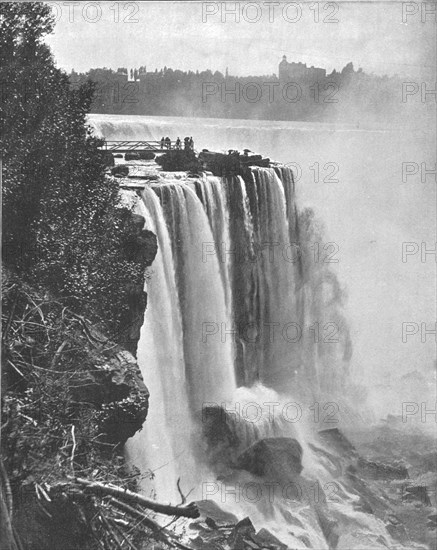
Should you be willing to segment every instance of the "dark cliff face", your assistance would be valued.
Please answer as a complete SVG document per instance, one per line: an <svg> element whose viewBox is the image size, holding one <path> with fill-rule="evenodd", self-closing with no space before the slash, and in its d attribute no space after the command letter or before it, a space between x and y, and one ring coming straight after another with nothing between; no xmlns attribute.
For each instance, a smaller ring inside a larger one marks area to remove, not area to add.
<svg viewBox="0 0 437 550"><path fill-rule="evenodd" d="M142 285L131 282L127 284L128 306L128 311L124 317L122 322L123 330L119 341L124 348L135 356L140 335L140 331L144 320L144 315L147 305L147 295ZM157 251L157 242L156 235L147 229L143 229L145 221L143 217L136 214L132 215L136 230L135 234L127 244L125 250L125 259L132 260L143 264L145 268L150 267L155 258Z"/></svg>

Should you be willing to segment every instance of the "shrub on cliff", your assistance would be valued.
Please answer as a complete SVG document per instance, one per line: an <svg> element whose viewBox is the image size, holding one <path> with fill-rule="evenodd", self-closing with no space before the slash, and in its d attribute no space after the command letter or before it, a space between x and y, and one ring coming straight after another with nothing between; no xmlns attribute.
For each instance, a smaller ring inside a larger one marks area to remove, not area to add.
<svg viewBox="0 0 437 550"><path fill-rule="evenodd" d="M142 286L145 266L134 259L127 259L124 253L125 243L131 241L136 231L131 222L130 211L119 207L118 183L105 175L106 153L97 149L101 142L93 136L85 121L95 90L89 81L77 90L70 89L67 76L55 66L49 48L43 42L43 36L52 31L54 23L50 8L42 3L1 3L0 78L2 86L0 135L3 160L3 260L33 284L47 285L60 295L68 297L67 305L101 319L112 334L118 333L127 305L128 286L133 283Z"/></svg>

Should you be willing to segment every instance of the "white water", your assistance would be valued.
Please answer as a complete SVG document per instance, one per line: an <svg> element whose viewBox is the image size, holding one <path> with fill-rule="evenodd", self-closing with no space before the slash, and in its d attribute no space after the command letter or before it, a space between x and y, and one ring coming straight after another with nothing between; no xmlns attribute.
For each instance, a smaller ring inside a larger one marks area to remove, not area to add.
<svg viewBox="0 0 437 550"><path fill-rule="evenodd" d="M143 468L156 469L155 490L159 499L177 502L176 479L181 476L183 488L196 487L198 499L202 481L214 479L208 467L192 455L198 427L195 418L205 402L235 404L296 401L305 409L321 399L339 401L347 382L351 354L349 332L342 310L343 293L331 265L312 261L314 242L327 242L322 229L309 214L297 215L295 189L289 170L255 169L252 182L236 178L221 179L210 177L191 184L168 178L165 184L146 189L143 196L146 225L158 235L159 253L153 265L154 272L148 286L149 304L138 350L138 358L151 393L150 412L143 431L128 444L131 460ZM267 526L294 547L305 548L299 534L308 536L313 549L327 546L311 506L280 504L270 511L261 506L239 502L232 506L226 502L239 516L249 515L258 527ZM239 440L248 446L257 437L282 434L297 438L304 448L303 464L306 475L327 483L332 478L308 446L319 426L307 418L278 434L269 423L240 426ZM169 133L165 126L174 124L173 134L180 133L180 121L166 121L153 128L143 120L132 123L99 121L97 116L94 124L109 138L146 139ZM364 531L387 535L379 521L351 509L352 497L345 492L338 504L332 506L337 518L346 518L342 533L351 529L350 545L354 542L353 528L362 527ZM222 140L223 147L242 147L261 134L251 129L233 128L242 140L237 144L216 136L223 132L215 121L213 140ZM309 329L317 323L322 327L333 322L338 332L338 345L326 345L322 336L316 343ZM292 328L284 338L283 328L290 323L296 323L305 334L294 343ZM288 261L294 250L288 246L298 241L304 252L302 262ZM303 528L288 529L291 518L299 519ZM209 135L210 127L200 125L198 135ZM205 258L205 245L216 246ZM294 135L308 132L308 128L296 129ZM314 131L322 134L330 131L328 127ZM244 324L243 337L236 324ZM269 146L281 150L272 139ZM348 221L350 213L342 212Z"/></svg>
<svg viewBox="0 0 437 550"><path fill-rule="evenodd" d="M419 334L403 345L401 339L402 321L435 323L435 264L431 255L426 262L421 262L420 253L402 263L402 242L424 242L433 249L435 241L436 192L435 179L429 174L423 183L419 173L402 182L402 162L426 163L428 169L435 165L436 136L431 124L395 128L309 122L230 120L110 115L90 115L90 121L96 131L110 139L159 139L164 135L176 136L194 135L196 149L224 150L249 148L291 166L297 175L296 191L301 209L306 206L314 208L318 218L326 224L320 251L321 263L332 250L323 251L326 242L335 242L339 249L329 266L338 276L342 287L347 285L346 315L350 324L354 350L354 359L351 366L354 379L369 388L372 397L374 391L386 397L373 401L376 420L387 413L399 414L402 401L415 401L397 384L402 375L415 370L428 378L433 368L435 352L432 337L423 345ZM422 386L418 391L427 392Z"/></svg>
<svg viewBox="0 0 437 550"><path fill-rule="evenodd" d="M141 466L144 474L149 470L154 472L155 478L154 487L157 494L164 495L173 501L176 496L176 482L182 472L191 472L193 468L191 455L188 451L191 438L191 424L183 352L182 325L170 239L158 198L153 191L145 189L142 200L138 205L138 213L145 217L147 228L155 232L158 243L158 252L153 265L153 274L147 282L148 306L138 346L138 360L150 392L149 421L145 423L143 430L127 443L127 452L132 462ZM146 478L142 484L145 490L150 489L150 483ZM142 452L147 447L147 453Z"/></svg>

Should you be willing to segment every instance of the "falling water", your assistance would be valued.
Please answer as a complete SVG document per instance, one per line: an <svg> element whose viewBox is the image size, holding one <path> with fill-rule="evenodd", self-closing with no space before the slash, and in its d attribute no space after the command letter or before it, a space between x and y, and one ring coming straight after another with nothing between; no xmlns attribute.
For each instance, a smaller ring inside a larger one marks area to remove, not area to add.
<svg viewBox="0 0 437 550"><path fill-rule="evenodd" d="M236 387L268 387L282 395L303 397L309 387L314 394L314 377L324 364L314 358L313 346L307 344L302 334L308 327L303 325L314 313L314 290L311 276L303 274L305 269L312 269L301 261L298 220L294 199L293 177L289 169L262 169L254 169L249 177L218 178L205 176L191 184L174 178L144 189L139 207L148 228L156 233L159 251L147 287L149 302L138 348L138 359L151 394L150 413L144 429L128 446L132 461L154 471L162 467L162 476L155 472L156 479L166 479L162 483L155 481L156 491L167 498L174 496L177 478L182 476L188 484L196 469L191 456L195 419L206 404L233 403L238 396ZM256 429L250 437L257 439Z"/></svg>
<svg viewBox="0 0 437 550"><path fill-rule="evenodd" d="M186 376L184 366L182 331L182 325L170 236L167 229L158 197L149 189L145 189L141 201L138 205L138 213L145 218L147 228L156 233L158 244L158 252L153 265L153 273L147 281L148 305L137 351L138 361L150 392L150 403L148 420L141 431L127 443L127 453L130 460L141 468L143 475L153 471L155 492L173 501L176 495L177 480L181 473L192 471L189 447L191 426ZM146 478L142 484L144 488L151 487Z"/></svg>
<svg viewBox="0 0 437 550"><path fill-rule="evenodd" d="M190 397L190 402L193 412L200 410L206 401L220 402L233 393L235 386L233 347L231 339L206 338L207 327L222 323L230 325L230 320L226 303L226 293L217 256L204 258L204 244L214 242L211 227L206 213L197 195L188 185L178 182L154 187L154 191L160 196L165 217L170 233L173 237L172 244L173 256L175 264L177 284L182 316L183 342L185 369Z"/></svg>
<svg viewBox="0 0 437 550"><path fill-rule="evenodd" d="M251 473L222 459L235 459L257 440L270 437L289 437L301 443L303 472L294 480L310 492L317 481L331 500L318 502L290 498L252 502L222 498L221 488L214 500L241 518L249 516L258 530L264 526L292 548L332 549L337 544L330 536L341 532L341 548L397 548L384 525L385 519L362 510L361 489L337 466L344 458L341 450L326 446L318 432L324 428L343 428L356 417L343 396L348 394L351 341L343 311L344 293L329 262L336 259L335 243L326 243L326 231L310 208L297 207L293 171L283 166L268 169L255 167L248 175L218 178L207 174L197 178L162 173L159 182L147 186L138 207L148 226L157 236L159 249L147 284L148 306L138 348L138 360L151 395L149 414L142 431L128 442L128 458L146 474L151 469L156 477L143 483L145 493L153 487L159 500L179 503L178 478L185 493L194 488L189 498L203 499L202 481L224 484L255 481ZM307 413L292 424L277 416L274 420L242 421L232 411L275 402L278 410L294 401ZM216 121L199 129L199 140L213 147L240 145L243 139L265 139L265 133L256 130L248 135L227 134L222 123ZM94 122L100 131L114 139L145 138L149 120L98 120ZM288 159L290 138L295 136L296 148L309 149L297 128L268 128L266 132L282 131L277 157ZM227 409L224 422L236 446L232 450L223 445L209 449L205 434L209 428L214 437L220 430L220 407ZM327 192L317 206L332 227L336 222ZM205 405L213 411L211 425L200 421ZM157 135L168 134L167 125L176 123L160 119ZM333 404L341 404L334 412L335 425L326 421ZM308 185L301 193L316 194L316 189ZM312 139L321 129L307 127ZM248 145L259 151L264 143L253 142ZM348 183L353 183L354 170L350 169ZM183 135L183 127L172 130ZM338 492L331 498L330 487Z"/></svg>

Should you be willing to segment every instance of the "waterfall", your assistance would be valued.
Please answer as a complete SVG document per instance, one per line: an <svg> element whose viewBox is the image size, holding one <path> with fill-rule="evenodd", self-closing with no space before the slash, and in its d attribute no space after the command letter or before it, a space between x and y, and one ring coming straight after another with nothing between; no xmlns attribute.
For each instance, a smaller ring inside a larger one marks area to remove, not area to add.
<svg viewBox="0 0 437 550"><path fill-rule="evenodd" d="M148 419L141 432L137 433L127 444L127 454L130 461L140 467L143 474L153 471L155 493L174 500L177 488L176 483L182 472L192 472L190 452L188 452L191 435L191 427L186 375L184 367L182 332L182 324L170 236L167 229L159 199L151 189L145 189L138 205L138 212L146 219L146 227L157 234L158 250L153 266L153 272L147 281L148 305L137 351L138 361L150 393L150 403ZM146 488L151 486L146 478L141 485Z"/></svg>
<svg viewBox="0 0 437 550"><path fill-rule="evenodd" d="M319 262L313 245L322 242L323 228L315 221L312 211L297 209L292 171L281 168L254 168L245 176L218 178L205 175L197 180L168 175L143 189L137 208L146 221L146 227L157 234L158 253L147 279L148 305L138 347L138 362L150 393L150 410L143 429L127 443L127 461L139 468L143 476L142 491L164 502L179 503L179 488L193 500L212 499L241 518L249 515L257 529L266 527L290 547L327 549L334 516L345 532L356 533L358 529L387 536L377 518L354 511L355 496L338 479L334 484L337 500L328 504L311 496L316 483L327 490L333 485L332 462L336 458L323 449L316 431L331 426L315 420L311 405L327 398L339 402L350 358L350 338L342 312L342 291L328 263ZM268 483L237 467L240 454L258 440L271 437L297 441L302 450L302 474L295 478L299 490L303 490L303 500L281 496L289 481L285 478L273 503L265 491ZM248 417L268 403L276 403L278 412L293 402L309 414L290 424L288 418L264 415L255 423ZM222 498L235 483L243 487L256 486L263 491L261 500ZM339 337L330 344L323 331L333 322ZM216 488L217 496L205 496L205 486Z"/></svg>
<svg viewBox="0 0 437 550"><path fill-rule="evenodd" d="M226 292L217 256L205 258L204 253L205 245L214 242L211 226L202 204L195 192L187 184L176 182L157 186L153 188L160 197L164 214L170 233L173 237L172 246L178 292L182 315L183 344L186 374L191 407L194 412L200 410L206 401L221 402L235 390L235 382L233 352L233 345L231 339L208 338L209 328L223 324L230 325L231 321L226 303Z"/></svg>
<svg viewBox="0 0 437 550"><path fill-rule="evenodd" d="M127 448L128 459L146 474L153 472L153 487L157 497L175 501L177 497L177 479L181 478L183 486L192 488L199 470L193 461L194 418L206 402L221 403L235 392L235 382L232 340L224 341L204 338L205 326L231 323L226 302L226 279L217 257L204 262L202 246L214 240L208 218L200 200L192 189L183 183L171 181L167 184L144 189L137 211L146 219L146 227L157 234L158 253L153 265L153 272L147 282L148 305L138 347L138 361L151 395L148 419L142 431L129 441ZM150 480L145 479L142 487L150 487Z"/></svg>
<svg viewBox="0 0 437 550"><path fill-rule="evenodd" d="M200 465L193 456L199 414L206 405L234 405L237 400L244 401L244 395L256 395L259 400L271 392L283 401L285 397L321 396L324 380L334 379L344 345L326 352L326 344L310 342L310 324L335 313L338 321L339 286L324 265L314 264L308 258L311 238L316 234L310 216L299 217L296 206L292 171L286 168L255 168L244 179L240 176L221 178L206 176L190 182L169 177L144 189L138 208L148 228L157 234L158 253L147 283L149 302L138 348L138 360L151 395L149 415L143 430L128 443L128 457L143 470L154 472L154 488L159 498L176 499L176 481L180 477L185 485L195 484ZM270 432L268 424L246 429L245 444L270 433L278 435L278 425Z"/></svg>

